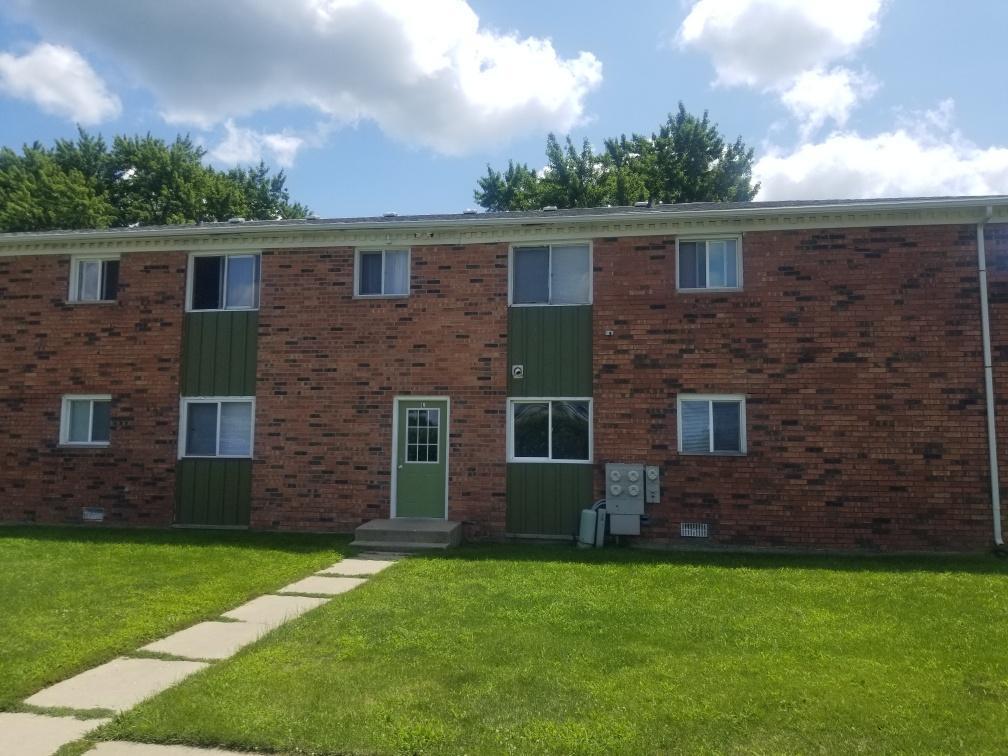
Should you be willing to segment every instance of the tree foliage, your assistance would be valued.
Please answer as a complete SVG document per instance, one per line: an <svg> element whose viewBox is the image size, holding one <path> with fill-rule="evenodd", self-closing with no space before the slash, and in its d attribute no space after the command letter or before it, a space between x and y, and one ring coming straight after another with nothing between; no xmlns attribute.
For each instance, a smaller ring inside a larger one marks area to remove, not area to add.
<svg viewBox="0 0 1008 756"><path fill-rule="evenodd" d="M753 149L747 147L740 137L733 142L726 141L706 111L699 117L689 114L681 102L677 110L651 135L634 134L605 139L603 151L595 153L587 138L578 149L568 135L562 145L553 133L548 136L546 146L547 167L538 174L526 164L509 161L507 170L502 172L488 166L486 175L478 179L474 197L479 206L491 211L538 209L552 204L560 208L631 205L636 202L667 203L710 201L749 201L757 194L760 185L752 183Z"/></svg>
<svg viewBox="0 0 1008 756"><path fill-rule="evenodd" d="M186 136L169 143L152 136L115 136L110 148L103 138L80 129L76 140L58 140L49 148L38 142L24 146L20 154L7 147L0 149L0 231L31 231L210 222L238 216L250 219L302 218L308 215L308 207L290 200L283 171L271 176L267 165L219 171L202 163L206 151Z"/></svg>

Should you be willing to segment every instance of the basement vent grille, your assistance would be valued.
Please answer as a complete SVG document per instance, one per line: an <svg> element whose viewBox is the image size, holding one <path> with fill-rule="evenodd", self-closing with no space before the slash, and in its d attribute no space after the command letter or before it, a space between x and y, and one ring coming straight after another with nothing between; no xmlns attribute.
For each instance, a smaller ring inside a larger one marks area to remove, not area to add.
<svg viewBox="0 0 1008 756"><path fill-rule="evenodd" d="M707 538L709 534L708 523L696 523L682 522L680 525L680 533L681 537L688 537Z"/></svg>
<svg viewBox="0 0 1008 756"><path fill-rule="evenodd" d="M105 513L104 508L98 507L85 507L82 511L82 518L84 522L103 522Z"/></svg>

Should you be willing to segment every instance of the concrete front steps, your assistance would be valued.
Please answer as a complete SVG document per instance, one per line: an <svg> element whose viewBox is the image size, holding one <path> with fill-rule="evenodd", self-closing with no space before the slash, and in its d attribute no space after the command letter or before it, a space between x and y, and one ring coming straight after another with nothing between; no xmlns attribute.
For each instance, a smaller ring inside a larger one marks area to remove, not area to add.
<svg viewBox="0 0 1008 756"><path fill-rule="evenodd" d="M462 542L462 523L444 520L421 518L374 519L356 528L354 541L350 545L379 551L400 552L446 549L457 546Z"/></svg>

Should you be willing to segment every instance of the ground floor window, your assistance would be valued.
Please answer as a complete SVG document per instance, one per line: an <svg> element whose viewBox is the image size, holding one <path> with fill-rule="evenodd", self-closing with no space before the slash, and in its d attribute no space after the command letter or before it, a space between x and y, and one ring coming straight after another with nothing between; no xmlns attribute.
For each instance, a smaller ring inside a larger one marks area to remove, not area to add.
<svg viewBox="0 0 1008 756"><path fill-rule="evenodd" d="M737 395L683 395L678 398L678 424L679 452L687 454L744 454L746 449L745 430L745 398Z"/></svg>
<svg viewBox="0 0 1008 756"><path fill-rule="evenodd" d="M509 399L508 411L509 433L509 462L590 462L592 458L592 400L587 398L544 398L540 399Z"/></svg>
<svg viewBox="0 0 1008 756"><path fill-rule="evenodd" d="M107 446L110 439L110 413L111 397L107 395L68 395L63 397L61 414L60 437L60 445Z"/></svg>
<svg viewBox="0 0 1008 756"><path fill-rule="evenodd" d="M254 397L200 397L182 399L181 414L180 457L209 457L248 458L252 456L252 448L254 417Z"/></svg>

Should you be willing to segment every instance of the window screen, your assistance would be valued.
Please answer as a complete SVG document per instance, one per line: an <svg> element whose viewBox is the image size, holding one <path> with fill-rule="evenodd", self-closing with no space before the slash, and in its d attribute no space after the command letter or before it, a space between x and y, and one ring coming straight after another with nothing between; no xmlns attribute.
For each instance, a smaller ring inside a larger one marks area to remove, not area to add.
<svg viewBox="0 0 1008 756"><path fill-rule="evenodd" d="M545 304L549 302L549 247L515 249L513 260L513 302L517 304Z"/></svg>

